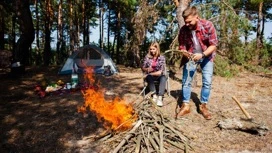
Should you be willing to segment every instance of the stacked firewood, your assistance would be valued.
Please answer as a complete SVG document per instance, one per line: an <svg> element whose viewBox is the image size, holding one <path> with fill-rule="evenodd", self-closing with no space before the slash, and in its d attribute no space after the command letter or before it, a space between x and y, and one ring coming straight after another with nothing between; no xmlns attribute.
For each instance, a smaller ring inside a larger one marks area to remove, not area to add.
<svg viewBox="0 0 272 153"><path fill-rule="evenodd" d="M144 152L175 152L178 150L184 152L186 152L193 149L191 147L189 144L189 139L175 126L174 121L172 121L167 117L162 112L156 105L150 96L151 95L147 95L142 102L136 104L135 109L138 119L134 125L133 128L127 131L106 137L102 138L104 143L111 148L115 148L110 152L114 153L123 152L137 152L135 153Z"/></svg>

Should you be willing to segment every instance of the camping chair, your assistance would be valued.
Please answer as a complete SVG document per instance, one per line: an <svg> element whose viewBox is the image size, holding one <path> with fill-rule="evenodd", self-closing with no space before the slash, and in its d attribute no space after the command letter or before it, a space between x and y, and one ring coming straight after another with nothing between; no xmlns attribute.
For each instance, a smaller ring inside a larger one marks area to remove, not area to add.
<svg viewBox="0 0 272 153"><path fill-rule="evenodd" d="M164 71L165 71L164 73L166 77L166 89L165 87L167 95L170 96L170 84L169 75L169 71L166 66L166 63L164 67ZM143 95L144 98L146 94L146 90L148 86L148 83L147 83L145 78L143 78L143 87L144 85L143 89L140 94L144 94ZM154 81L154 82L156 89L156 91L159 85L159 81ZM144 73L143 74L144 76Z"/></svg>

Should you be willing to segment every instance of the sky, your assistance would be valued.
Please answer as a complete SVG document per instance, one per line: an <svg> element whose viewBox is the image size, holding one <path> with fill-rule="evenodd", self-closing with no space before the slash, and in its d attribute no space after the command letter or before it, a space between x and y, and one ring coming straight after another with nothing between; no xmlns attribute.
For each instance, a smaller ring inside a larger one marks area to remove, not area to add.
<svg viewBox="0 0 272 153"><path fill-rule="evenodd" d="M272 22L269 22L265 24L265 28L264 33L266 40L267 38L268 37L272 37Z"/></svg>

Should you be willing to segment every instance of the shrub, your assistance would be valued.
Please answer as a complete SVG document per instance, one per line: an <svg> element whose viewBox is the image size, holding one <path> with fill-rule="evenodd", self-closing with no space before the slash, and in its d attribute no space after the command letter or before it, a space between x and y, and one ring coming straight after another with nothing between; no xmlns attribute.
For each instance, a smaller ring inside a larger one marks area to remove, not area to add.
<svg viewBox="0 0 272 153"><path fill-rule="evenodd" d="M214 74L217 75L224 77L230 78L237 75L239 73L239 69L237 65L235 64L230 64L230 60L227 58L223 57L219 55L217 55L214 62L215 62L214 70Z"/></svg>

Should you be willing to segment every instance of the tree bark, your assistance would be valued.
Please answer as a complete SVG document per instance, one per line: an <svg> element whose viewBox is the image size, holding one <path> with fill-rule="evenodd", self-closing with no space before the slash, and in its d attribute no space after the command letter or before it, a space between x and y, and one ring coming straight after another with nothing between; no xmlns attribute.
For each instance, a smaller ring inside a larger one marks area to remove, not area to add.
<svg viewBox="0 0 272 153"><path fill-rule="evenodd" d="M76 31L75 29L74 34L75 46L75 50L77 50L79 48L80 44L80 31L81 33L80 27L81 29L80 22L81 24L80 19L80 15L78 14L81 14L77 11L73 12L75 13L74 18L75 16L75 21L74 26L76 27Z"/></svg>
<svg viewBox="0 0 272 153"><path fill-rule="evenodd" d="M73 26L74 26L73 23L73 5L72 0L70 0L68 1L69 5L69 28L70 44L70 48L69 55L71 55L73 50L74 50L75 40L74 42L75 37L73 33L74 33Z"/></svg>
<svg viewBox="0 0 272 153"><path fill-rule="evenodd" d="M221 13L222 15L220 23L221 30L220 35L222 39L223 37L223 41L221 41L220 46L221 49L224 53L227 49L228 36L227 33L227 24L226 20L227 22L227 17L225 9L222 5L221 8L222 6Z"/></svg>
<svg viewBox="0 0 272 153"><path fill-rule="evenodd" d="M29 1L27 0L23 0L19 1L15 1L15 6L16 16L18 17L18 21L20 29L21 34L16 44L14 55L14 62L20 62L25 65L29 65L30 50L32 42L33 42L35 37L35 33L32 20L32 16L29 7Z"/></svg>
<svg viewBox="0 0 272 153"><path fill-rule="evenodd" d="M108 46L107 44L108 48L107 46L108 52L110 54L111 54L110 45L110 29L111 25L110 27L111 23L111 12L110 14L111 5L109 1L108 3L108 25L107 29L108 27L107 34L107 42Z"/></svg>
<svg viewBox="0 0 272 153"><path fill-rule="evenodd" d="M16 15L13 15L12 18L12 33L11 31L12 35L11 41L12 45L12 49L13 55L12 54L13 61L17 60L15 58L16 53L15 53L16 39L16 32L15 34L16 29L15 31L16 25L15 27L16 23Z"/></svg>
<svg viewBox="0 0 272 153"><path fill-rule="evenodd" d="M257 49L261 49L263 46L262 39L262 35L261 24L263 20L263 16L262 12L263 6L263 2L260 2L259 7L258 15L257 30Z"/></svg>
<svg viewBox="0 0 272 153"><path fill-rule="evenodd" d="M263 2L264 1L260 2L259 7L258 16L257 27L257 31L256 42L257 40L256 44L257 43L255 56L254 61L255 65L256 64L260 63L258 61L260 56L259 55L260 51L263 47L263 42L262 38L263 39L261 27L261 23L263 20L263 15L262 11L263 7Z"/></svg>
<svg viewBox="0 0 272 153"><path fill-rule="evenodd" d="M120 64L118 56L119 56L120 50L120 44L121 38L120 40L121 36L121 13L119 9L117 16L118 20L117 18L117 42L116 53L116 57L115 55L116 59L116 63L119 64Z"/></svg>
<svg viewBox="0 0 272 153"><path fill-rule="evenodd" d="M57 33L58 31L57 40L57 64L60 64L61 63L62 51L61 46L63 46L63 28L62 13L62 0L59 1L58 14L58 28Z"/></svg>
<svg viewBox="0 0 272 153"><path fill-rule="evenodd" d="M47 66L50 64L51 52L51 36L50 38L51 32L51 7L50 2L51 2L50 0L46 0L45 3L45 16L44 20L45 24L44 23L45 27L45 40L43 56L44 58L44 65Z"/></svg>
<svg viewBox="0 0 272 153"><path fill-rule="evenodd" d="M90 4L90 2L84 0L82 6L83 22L83 45L88 45L90 40L89 39L89 19L88 14L90 13L88 8L91 7Z"/></svg>
<svg viewBox="0 0 272 153"><path fill-rule="evenodd" d="M176 1L175 0L175 4L177 8L177 17L179 28L179 29L185 24L184 21L184 20L182 16L183 11L189 6L192 0L183 0L178 2Z"/></svg>
<svg viewBox="0 0 272 153"><path fill-rule="evenodd" d="M100 0L99 3L99 16L100 26L99 24L100 30L100 39L99 44L100 42L100 48L104 49L102 48L104 48L103 46L104 42L103 41L104 37L103 39L104 35L104 32L103 21L104 23L103 18L104 11L103 6L103 0Z"/></svg>
<svg viewBox="0 0 272 153"><path fill-rule="evenodd" d="M36 22L36 55L37 55L35 59L36 61L36 65L40 65L42 60L42 58L40 50L40 27L39 29L40 23L39 8L39 4L38 0L35 0L35 6Z"/></svg>
<svg viewBox="0 0 272 153"><path fill-rule="evenodd" d="M5 28L4 16L4 12L2 11L0 11L0 50L4 50L5 40L4 41L4 36L5 30L4 32ZM1 5L0 7L1 9Z"/></svg>

